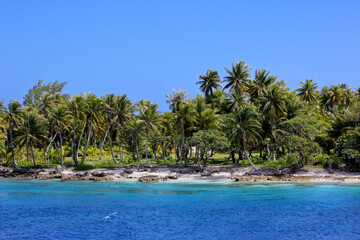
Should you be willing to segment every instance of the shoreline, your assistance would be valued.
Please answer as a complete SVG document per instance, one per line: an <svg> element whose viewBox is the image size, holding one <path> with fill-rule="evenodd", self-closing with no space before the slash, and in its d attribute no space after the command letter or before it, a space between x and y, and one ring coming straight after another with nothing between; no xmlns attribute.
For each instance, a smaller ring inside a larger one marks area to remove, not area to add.
<svg viewBox="0 0 360 240"><path fill-rule="evenodd" d="M49 179L59 179L62 181L79 181L83 180L100 181L128 181L155 182L173 180L180 180L178 181L191 180L220 181L245 182L255 182L259 181L278 182L298 182L302 181L311 182L360 182L360 173L341 172L337 171L330 173L324 169L312 168L308 167L293 173L290 169L283 169L279 170L267 168L263 168L255 172L252 168L248 167L209 166L204 168L198 166L178 167L174 166L168 167L155 167L151 168L135 167L124 167L104 169L96 169L79 171L60 167L45 169L23 168L9 168L0 166L0 177L7 178L30 178L42 180Z"/></svg>

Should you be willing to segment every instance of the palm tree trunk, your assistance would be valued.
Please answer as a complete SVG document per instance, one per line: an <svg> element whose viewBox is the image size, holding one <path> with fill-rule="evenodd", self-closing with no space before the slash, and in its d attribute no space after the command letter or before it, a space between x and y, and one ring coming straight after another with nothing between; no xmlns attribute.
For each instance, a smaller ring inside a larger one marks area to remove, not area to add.
<svg viewBox="0 0 360 240"><path fill-rule="evenodd" d="M183 168L184 165L182 160L183 158L183 150L185 135L185 127L183 122L182 140L180 151L180 161Z"/></svg>
<svg viewBox="0 0 360 240"><path fill-rule="evenodd" d="M74 112L74 117L73 130L73 134L72 149L72 157L73 161L76 161L75 152L76 154L75 146L76 148L75 140L76 142L76 132L75 134L76 126L76 115Z"/></svg>
<svg viewBox="0 0 360 240"><path fill-rule="evenodd" d="M148 148L149 134L149 130L147 125L146 127L146 137L147 135L146 142L146 162L149 167L152 167L148 160Z"/></svg>
<svg viewBox="0 0 360 240"><path fill-rule="evenodd" d="M107 127L107 129L104 136L103 140L100 146L100 152L97 159L95 160L98 161L101 157L101 155L104 144L109 130L110 126L109 124Z"/></svg>
<svg viewBox="0 0 360 240"><path fill-rule="evenodd" d="M27 161L29 161L29 147L27 143L26 147L27 151Z"/></svg>
<svg viewBox="0 0 360 240"><path fill-rule="evenodd" d="M256 172L258 169L252 162L246 150L244 151L247 158L250 164L254 169Z"/></svg>
<svg viewBox="0 0 360 240"><path fill-rule="evenodd" d="M76 165L80 163L79 162L78 155L81 143L81 140L86 127L86 118L84 124L84 125L81 133L79 139L77 149L76 151L75 162Z"/></svg>
<svg viewBox="0 0 360 240"><path fill-rule="evenodd" d="M135 141L136 143L136 147L137 157L139 161L143 167L147 167L146 166L141 160L139 153L138 146L138 142L137 137Z"/></svg>
<svg viewBox="0 0 360 240"><path fill-rule="evenodd" d="M86 143L84 152L83 156L83 160L82 160L81 164L85 161L86 157L87 150L91 135L92 130L93 122L91 121L90 127L87 140Z"/></svg>
<svg viewBox="0 0 360 240"><path fill-rule="evenodd" d="M34 167L36 168L37 167L36 164L33 150L32 145L30 146L31 148L32 155Z"/></svg>
<svg viewBox="0 0 360 240"><path fill-rule="evenodd" d="M123 166L124 168L126 166L123 160L122 152L121 149L120 138L119 133L119 129L117 129L117 138L119 150L120 159Z"/></svg>
<svg viewBox="0 0 360 240"><path fill-rule="evenodd" d="M114 162L117 164L119 163L116 159L114 155L112 143L112 140L110 135L109 133L109 138L111 153L112 157Z"/></svg>
<svg viewBox="0 0 360 240"><path fill-rule="evenodd" d="M49 149L51 145L55 139L57 135L57 133L55 133L55 134L50 140L50 142L46 149L44 154L45 162L47 162L48 167L49 165L49 159L48 161L46 156Z"/></svg>
<svg viewBox="0 0 360 240"><path fill-rule="evenodd" d="M15 168L18 165L15 160L14 150L13 143L12 128L11 119L9 122L10 139L10 144L12 155L12 161Z"/></svg>
<svg viewBox="0 0 360 240"><path fill-rule="evenodd" d="M60 159L62 167L64 167L63 158L63 148L62 141L63 141L61 133L59 127L58 128L60 143Z"/></svg>
<svg viewBox="0 0 360 240"><path fill-rule="evenodd" d="M47 161L46 154L46 148L42 149L44 150L44 161L47 166L48 168L49 166L49 162Z"/></svg>
<svg viewBox="0 0 360 240"><path fill-rule="evenodd" d="M274 140L273 133L273 120L271 120L271 153L273 157L273 161L276 161L275 154Z"/></svg>
<svg viewBox="0 0 360 240"><path fill-rule="evenodd" d="M163 141L163 152L164 164L167 165L168 165L166 161L166 155L165 140L165 135L166 131L164 127Z"/></svg>

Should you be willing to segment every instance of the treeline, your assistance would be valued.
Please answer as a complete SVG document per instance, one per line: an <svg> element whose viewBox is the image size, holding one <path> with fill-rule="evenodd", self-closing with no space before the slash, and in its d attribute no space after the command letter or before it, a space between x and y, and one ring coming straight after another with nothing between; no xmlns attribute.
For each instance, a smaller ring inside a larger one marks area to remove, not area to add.
<svg viewBox="0 0 360 240"><path fill-rule="evenodd" d="M331 162L334 167L345 166L350 169L358 169L360 160L360 88L355 90L344 84L327 86L319 90L317 85L313 80L307 79L294 91L287 88L285 83L265 70L257 69L253 78L250 73L251 67L241 61L233 64L231 69L225 68L227 75L222 80L217 71L209 70L199 78L198 84L202 93L190 98L184 90L175 90L167 96L170 112L159 112L157 104L144 100L134 103L125 95L108 94L99 97L92 93L73 95L63 94L62 90L66 83L57 82L46 84L41 80L25 95L23 103L13 99L6 108L0 101L0 157L6 164L16 166L22 161L32 161L34 166L41 164L60 163L63 167L65 158L71 158L74 165L82 165L89 157L96 161L108 154L114 163L125 166L125 161L137 163L151 168L152 164L167 165L174 155L178 165L185 166L191 164L205 164L216 153L225 153L234 165L245 158L253 168L257 169L256 165L265 165L276 162L283 166L300 168L308 164L326 166Z"/></svg>

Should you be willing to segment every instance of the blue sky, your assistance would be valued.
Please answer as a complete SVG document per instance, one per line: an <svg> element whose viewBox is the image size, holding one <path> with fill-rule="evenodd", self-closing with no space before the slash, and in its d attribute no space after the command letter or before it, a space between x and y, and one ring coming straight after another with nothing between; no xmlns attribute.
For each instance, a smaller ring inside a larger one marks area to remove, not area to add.
<svg viewBox="0 0 360 240"><path fill-rule="evenodd" d="M165 95L171 93L173 89L186 89L192 96L199 92L197 83L199 75L204 74L208 68L218 70L221 76L225 76L224 67L231 67L232 62L243 60L255 69L260 68L269 70L287 83L291 89L297 88L299 82L311 78L321 86L332 84L344 83L357 88L360 84L358 72L360 64L360 1L213 1L209 0L175 1L39 1L1 0L0 5L0 99L4 99L7 104L10 99L23 100L23 96L38 80L68 82L64 91L71 94L91 91L99 95L108 93L127 94L132 100L147 99L159 104L162 110L168 110Z"/></svg>

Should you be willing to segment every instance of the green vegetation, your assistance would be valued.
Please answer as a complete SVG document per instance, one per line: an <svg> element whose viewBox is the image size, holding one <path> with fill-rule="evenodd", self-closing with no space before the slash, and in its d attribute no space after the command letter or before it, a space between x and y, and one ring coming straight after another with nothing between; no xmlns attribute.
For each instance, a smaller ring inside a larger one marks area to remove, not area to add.
<svg viewBox="0 0 360 240"><path fill-rule="evenodd" d="M294 91L287 88L285 83L266 70L256 69L254 79L250 73L251 67L243 62L232 63L232 68L225 68L227 74L222 82L218 71L208 69L206 74L199 76L198 84L202 93L192 98L183 90L176 90L166 96L171 112L159 112L157 104L144 100L134 103L125 95L108 94L99 97L92 93L71 96L61 92L66 83L57 82L46 84L41 80L25 95L23 104L16 100L11 100L7 107L0 101L0 160L4 165L26 167L54 167L60 165L81 170L97 168L127 166L139 166L148 167L166 165L186 166L191 165L233 165L242 166L284 168L282 167L299 168L309 165L320 167L327 167L331 160L332 167L344 166L349 170L358 170L360 161L360 88L354 90L344 84L333 86L325 86L320 92L314 80L308 79L300 83L300 87Z"/></svg>

